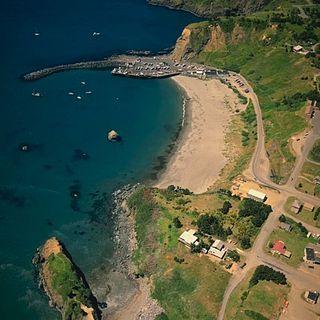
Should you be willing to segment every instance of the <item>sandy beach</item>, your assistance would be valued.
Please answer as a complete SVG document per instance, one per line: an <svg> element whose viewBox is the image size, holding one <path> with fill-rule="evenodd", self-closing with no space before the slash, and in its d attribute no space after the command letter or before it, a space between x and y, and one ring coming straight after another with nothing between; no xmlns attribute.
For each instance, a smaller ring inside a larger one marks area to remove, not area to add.
<svg viewBox="0 0 320 320"><path fill-rule="evenodd" d="M228 161L224 154L225 148L225 131L231 117L234 108L238 100L236 94L230 89L218 80L203 80L182 76L177 76L172 78L185 92L189 99L186 108L186 116L182 135L178 143L177 149L164 172L157 183L155 187L164 188L170 185L174 185L189 189L195 193L204 193L214 183L219 176L221 170Z"/></svg>

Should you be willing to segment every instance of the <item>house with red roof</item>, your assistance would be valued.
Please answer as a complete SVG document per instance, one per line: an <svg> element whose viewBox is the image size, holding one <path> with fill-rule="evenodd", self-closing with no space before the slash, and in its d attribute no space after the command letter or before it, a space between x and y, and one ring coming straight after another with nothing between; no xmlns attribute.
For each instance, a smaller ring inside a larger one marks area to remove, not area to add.
<svg viewBox="0 0 320 320"><path fill-rule="evenodd" d="M292 257L291 256L291 252L287 250L284 242L280 240L276 240L274 243L272 248L271 251L273 254L277 254L282 255L288 258Z"/></svg>

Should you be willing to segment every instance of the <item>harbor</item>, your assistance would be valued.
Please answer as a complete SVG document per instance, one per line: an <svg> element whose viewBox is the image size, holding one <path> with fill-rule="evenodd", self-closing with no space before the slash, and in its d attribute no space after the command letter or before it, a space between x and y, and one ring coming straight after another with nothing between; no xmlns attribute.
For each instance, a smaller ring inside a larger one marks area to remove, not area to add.
<svg viewBox="0 0 320 320"><path fill-rule="evenodd" d="M116 55L102 60L82 62L55 66L31 72L23 76L24 80L34 81L57 72L78 69L112 69L111 74L118 76L122 76L149 79L156 79L172 77L177 75L181 75L203 79L221 77L228 75L227 71L193 63L181 62L175 61L170 54L166 55L159 55L149 56L145 55L141 56L135 55Z"/></svg>

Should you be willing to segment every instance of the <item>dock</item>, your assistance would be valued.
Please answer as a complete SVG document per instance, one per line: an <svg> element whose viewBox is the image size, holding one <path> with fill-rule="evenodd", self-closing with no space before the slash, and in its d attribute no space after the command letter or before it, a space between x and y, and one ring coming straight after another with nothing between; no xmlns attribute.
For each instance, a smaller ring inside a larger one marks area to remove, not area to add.
<svg viewBox="0 0 320 320"><path fill-rule="evenodd" d="M65 64L34 71L23 76L24 80L30 81L39 79L55 73L68 70L83 69L112 69L112 75L138 78L145 79L156 79L167 78L179 75L201 78L202 79L222 77L228 75L228 71L218 69L198 64L186 62L178 62L172 59L172 57L169 53L168 55L141 56L133 55L120 55L112 56L103 60L80 62L72 64Z"/></svg>

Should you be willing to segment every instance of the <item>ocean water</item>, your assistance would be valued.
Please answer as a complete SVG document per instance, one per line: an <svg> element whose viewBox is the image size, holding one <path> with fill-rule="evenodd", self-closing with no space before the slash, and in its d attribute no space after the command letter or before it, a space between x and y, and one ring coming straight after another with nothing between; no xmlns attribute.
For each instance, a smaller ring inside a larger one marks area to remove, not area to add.
<svg viewBox="0 0 320 320"><path fill-rule="evenodd" d="M60 316L48 306L46 297L37 289L31 260L36 248L51 235L58 236L66 245L77 263L90 279L90 273L111 261L113 245L111 239L113 225L110 216L110 195L112 191L126 183L135 183L153 175L158 164L157 157L164 155L180 124L182 115L182 95L170 80L137 80L110 76L110 72L81 70L59 73L35 82L24 82L20 76L29 71L57 64L100 58L132 49L156 51L172 46L185 25L198 19L190 14L148 5L145 0L94 0L90 1L4 0L0 12L1 47L0 96L0 253L0 304L2 320L23 319L56 319ZM109 143L106 139L106 132L115 128L123 138L123 143ZM30 152L22 152L19 148L20 143L29 143ZM39 98L30 96L33 90L40 91L43 95ZM81 196L76 201L71 195L76 191ZM100 32L101 36L93 37L92 32ZM75 96L68 95L69 90L75 92ZM84 152L88 157L79 157ZM76 99L76 95L80 95L82 100Z"/></svg>

